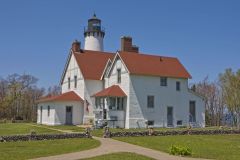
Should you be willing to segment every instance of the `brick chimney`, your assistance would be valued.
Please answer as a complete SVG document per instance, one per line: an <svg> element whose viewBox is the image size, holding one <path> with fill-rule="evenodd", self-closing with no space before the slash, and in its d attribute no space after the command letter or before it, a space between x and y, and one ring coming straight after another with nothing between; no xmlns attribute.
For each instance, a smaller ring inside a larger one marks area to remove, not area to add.
<svg viewBox="0 0 240 160"><path fill-rule="evenodd" d="M81 43L77 40L75 40L72 44L72 51L75 52L80 52L81 47Z"/></svg>
<svg viewBox="0 0 240 160"><path fill-rule="evenodd" d="M128 36L125 36L121 37L121 51L132 52L138 53L139 49L136 45L132 45L132 37Z"/></svg>
<svg viewBox="0 0 240 160"><path fill-rule="evenodd" d="M132 52L134 52L138 53L139 51L139 47L135 45L132 45Z"/></svg>

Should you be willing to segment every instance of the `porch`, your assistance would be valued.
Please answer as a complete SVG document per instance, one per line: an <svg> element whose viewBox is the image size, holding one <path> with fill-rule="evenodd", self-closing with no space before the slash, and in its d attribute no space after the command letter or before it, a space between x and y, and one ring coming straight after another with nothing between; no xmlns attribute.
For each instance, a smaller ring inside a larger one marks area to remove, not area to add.
<svg viewBox="0 0 240 160"><path fill-rule="evenodd" d="M102 123L107 122L107 125L112 128L124 128L125 126L125 114L127 101L127 97L126 95L121 88L118 85L114 85L110 87L103 90L99 92L94 95L93 96L95 100L95 104L94 111L93 111L95 114L95 123L96 125L100 125Z"/></svg>

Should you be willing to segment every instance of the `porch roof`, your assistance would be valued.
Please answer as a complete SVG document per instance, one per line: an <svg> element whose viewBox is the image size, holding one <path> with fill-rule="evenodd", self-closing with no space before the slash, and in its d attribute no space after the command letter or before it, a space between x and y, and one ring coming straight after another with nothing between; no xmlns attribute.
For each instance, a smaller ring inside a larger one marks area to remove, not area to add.
<svg viewBox="0 0 240 160"><path fill-rule="evenodd" d="M69 91L71 92L67 92L56 96L47 97L43 97L36 101L39 103L43 102L58 101L78 101L83 102L83 99L77 94L73 91Z"/></svg>
<svg viewBox="0 0 240 160"><path fill-rule="evenodd" d="M113 85L113 86L107 88L102 90L102 91L98 92L92 96L95 97L125 97L126 95L122 89L117 85Z"/></svg>

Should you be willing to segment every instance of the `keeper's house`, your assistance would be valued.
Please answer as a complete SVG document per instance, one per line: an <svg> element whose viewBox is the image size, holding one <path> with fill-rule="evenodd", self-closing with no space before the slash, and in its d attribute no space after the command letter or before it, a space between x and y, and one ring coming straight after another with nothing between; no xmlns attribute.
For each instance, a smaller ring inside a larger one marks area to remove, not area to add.
<svg viewBox="0 0 240 160"><path fill-rule="evenodd" d="M69 124L87 124L91 121L95 123L103 120L108 121L109 127L132 128L141 128L150 125L156 127L172 127L185 126L190 124L199 127L205 127L205 107L203 98L192 91L188 89L188 80L191 76L177 58L140 53L138 47L132 45L132 37L121 37L121 50L114 53L110 53L103 51L103 40L105 33L101 25L101 20L94 15L88 22L88 26L84 29L85 43L84 50L78 41L73 42L61 79L62 93L61 95L54 97L43 98L39 100L38 109L38 118L37 122L40 124L54 125Z"/></svg>

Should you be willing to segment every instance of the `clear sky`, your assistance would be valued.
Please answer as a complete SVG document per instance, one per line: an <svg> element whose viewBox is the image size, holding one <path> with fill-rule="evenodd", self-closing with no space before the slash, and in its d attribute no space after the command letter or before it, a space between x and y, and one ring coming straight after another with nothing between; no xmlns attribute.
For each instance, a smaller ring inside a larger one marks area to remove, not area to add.
<svg viewBox="0 0 240 160"><path fill-rule="evenodd" d="M106 35L104 41L105 51L110 51L114 52L120 48L120 37L124 35L128 35L133 37L133 43L139 46L141 52L161 55L178 57L191 74L193 78L190 82L198 82L208 75L211 80L215 80L220 72L223 72L225 68L231 67L235 70L240 68L240 0L164 0L67 0L0 0L0 76L5 77L10 74L15 73L26 73L31 74L39 78L39 86L46 87L59 83L60 79L72 41L78 38L83 44L83 27L87 24L87 20L96 12L97 16L102 20L102 24L106 29Z"/></svg>

